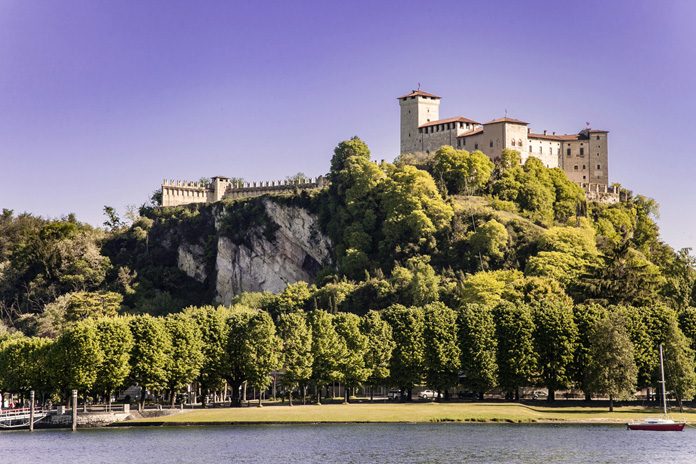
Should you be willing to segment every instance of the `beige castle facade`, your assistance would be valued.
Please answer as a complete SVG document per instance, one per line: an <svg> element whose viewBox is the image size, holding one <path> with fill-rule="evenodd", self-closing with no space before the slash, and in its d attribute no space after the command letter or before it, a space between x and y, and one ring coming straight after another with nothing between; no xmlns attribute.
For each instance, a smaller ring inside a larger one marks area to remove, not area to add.
<svg viewBox="0 0 696 464"><path fill-rule="evenodd" d="M516 119L505 117L482 123L462 116L440 119L440 97L420 90L416 90L399 98L401 112L400 153L430 153L446 145L470 151L480 150L492 159L499 157L505 148L520 151L523 161L532 156L538 158L548 167L557 167L562 169L570 179L584 188L588 199L610 202L618 201L618 190L609 186L608 167L608 131L587 128L575 134L533 133L529 127L529 123ZM210 181L198 182L175 180L164 180L161 186L162 206L176 206L197 203L212 203L227 198L240 198L318 188L325 186L324 177L302 179L243 183L221 176L215 176Z"/></svg>
<svg viewBox="0 0 696 464"><path fill-rule="evenodd" d="M432 153L445 144L470 151L480 150L492 159L499 157L505 148L520 151L523 162L530 156L538 158L548 167L561 168L571 180L582 186L591 198L615 193L614 189L609 187L608 164L608 131L587 128L575 134L537 133L532 132L528 123L514 118L504 117L481 123L463 116L440 119L440 97L420 90L415 90L399 98L401 113L401 136L400 153Z"/></svg>

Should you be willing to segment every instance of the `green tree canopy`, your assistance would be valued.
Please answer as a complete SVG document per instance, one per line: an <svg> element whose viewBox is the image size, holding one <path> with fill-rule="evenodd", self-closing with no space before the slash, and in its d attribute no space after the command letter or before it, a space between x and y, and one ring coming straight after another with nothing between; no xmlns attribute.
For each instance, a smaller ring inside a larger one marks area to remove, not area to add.
<svg viewBox="0 0 696 464"><path fill-rule="evenodd" d="M445 399L449 399L449 389L457 385L461 353L457 335L457 313L442 303L438 302L429 304L424 307L424 322L423 337L426 342L426 348L424 352L424 375L426 384L438 392L444 392Z"/></svg>
<svg viewBox="0 0 696 464"><path fill-rule="evenodd" d="M531 384L537 365L537 357L534 345L534 333L535 327L531 309L528 305L521 303L515 304L508 302L502 302L494 308L493 313L495 323L497 343L496 358L498 369L498 383L502 389L508 393L508 398L519 399L519 387Z"/></svg>
<svg viewBox="0 0 696 464"><path fill-rule="evenodd" d="M283 381L288 388L289 403L292 405L293 390L301 386L306 387L312 376L313 355L312 350L312 333L308 325L305 313L297 311L296 312L280 314L277 326L279 338L283 343L282 364L285 370Z"/></svg>
<svg viewBox="0 0 696 464"><path fill-rule="evenodd" d="M459 331L458 335L461 353L461 361L462 385L479 393L481 400L485 392L495 387L498 374L498 366L496 361L497 349L496 329L491 309L486 306L474 304L464 304L459 310L457 319Z"/></svg>
<svg viewBox="0 0 696 464"><path fill-rule="evenodd" d="M541 302L533 310L535 326L535 346L538 357L538 364L541 380L549 391L548 399L552 402L555 398L555 390L569 387L571 382L572 366L576 346L577 334L577 328L573 319L572 307L554 302Z"/></svg>
<svg viewBox="0 0 696 464"><path fill-rule="evenodd" d="M631 396L635 392L638 370L635 363L633 345L627 330L625 322L618 313L612 314L605 314L591 323L588 337L589 341L586 372L586 381L583 388L586 392L608 395L610 400L609 410L613 412L613 399Z"/></svg>

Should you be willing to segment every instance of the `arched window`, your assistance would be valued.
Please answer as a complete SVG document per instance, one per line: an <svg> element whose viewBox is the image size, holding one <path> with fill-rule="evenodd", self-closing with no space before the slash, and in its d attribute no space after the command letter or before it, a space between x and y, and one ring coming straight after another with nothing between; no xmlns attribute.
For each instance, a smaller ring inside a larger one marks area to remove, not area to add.
<svg viewBox="0 0 696 464"><path fill-rule="evenodd" d="M522 147L522 140L520 139L518 139L518 146Z"/></svg>
<svg viewBox="0 0 696 464"><path fill-rule="evenodd" d="M516 146L516 142L515 139L512 139L511 144L512 146Z"/></svg>

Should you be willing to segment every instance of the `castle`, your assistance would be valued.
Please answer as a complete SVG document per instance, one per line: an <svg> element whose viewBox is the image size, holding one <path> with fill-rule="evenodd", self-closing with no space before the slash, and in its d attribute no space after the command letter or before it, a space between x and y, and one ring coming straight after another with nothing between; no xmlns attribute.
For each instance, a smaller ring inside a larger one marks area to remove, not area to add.
<svg viewBox="0 0 696 464"><path fill-rule="evenodd" d="M165 179L162 183L161 188L162 197L161 206L176 206L195 203L210 203L219 201L225 198L242 198L258 196L266 194L274 194L291 191L321 188L325 182L322 176L315 178L298 178L290 180L283 180L259 182L246 182L234 181L229 178L221 176L215 176L208 182L197 182Z"/></svg>
<svg viewBox="0 0 696 464"><path fill-rule="evenodd" d="M512 149L520 152L523 162L530 156L538 157L547 167L561 168L571 180L583 187L588 199L607 202L618 201L618 188L608 186L608 131L587 128L576 134L558 135L554 132L532 133L527 122L507 117L499 118L483 123L461 116L443 119L439 118L440 97L418 89L399 97L401 126L400 153L430 153L446 145L470 151L480 150L494 160L499 157L504 149ZM176 206L194 203L211 203L227 198L241 198L292 191L322 188L326 182L322 176L316 178L243 183L223 176L215 176L210 181L200 182L173 180L164 180L161 186L162 206Z"/></svg>
<svg viewBox="0 0 696 464"><path fill-rule="evenodd" d="M557 134L553 132L533 133L526 122L506 116L483 123L461 116L439 119L440 97L418 89L398 98L401 112L401 132L400 153L431 153L445 145L469 151L480 150L494 160L506 149L520 151L523 163L529 156L538 157L546 167L561 168L569 179L583 187L588 195L588 199L611 201L617 190L609 187L608 174L608 131L587 128L576 134Z"/></svg>

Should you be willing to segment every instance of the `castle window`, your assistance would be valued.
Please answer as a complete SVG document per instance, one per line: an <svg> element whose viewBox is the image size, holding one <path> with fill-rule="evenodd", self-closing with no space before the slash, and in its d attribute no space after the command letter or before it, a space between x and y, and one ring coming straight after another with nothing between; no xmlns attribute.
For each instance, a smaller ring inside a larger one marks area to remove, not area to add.
<svg viewBox="0 0 696 464"><path fill-rule="evenodd" d="M575 171L579 170L578 169L578 165L575 165L574 168Z"/></svg>
<svg viewBox="0 0 696 464"><path fill-rule="evenodd" d="M584 165L582 165L582 169L585 170L586 168L586 166Z"/></svg>
<svg viewBox="0 0 696 464"><path fill-rule="evenodd" d="M518 139L518 146L522 147L522 140L520 139Z"/></svg>
<svg viewBox="0 0 696 464"><path fill-rule="evenodd" d="M532 151L532 147L530 144L528 152L529 150L530 154Z"/></svg>
<svg viewBox="0 0 696 464"><path fill-rule="evenodd" d="M476 143L475 146L475 150L478 150L479 146L478 148L478 143Z"/></svg>
<svg viewBox="0 0 696 464"><path fill-rule="evenodd" d="M512 139L511 144L512 146L516 146L516 142L515 139Z"/></svg>
<svg viewBox="0 0 696 464"><path fill-rule="evenodd" d="M420 128L418 129L419 133L422 133L422 128Z"/></svg>
<svg viewBox="0 0 696 464"><path fill-rule="evenodd" d="M601 167L598 163L596 169L599 170L601 169Z"/></svg>
<svg viewBox="0 0 696 464"><path fill-rule="evenodd" d="M543 154L543 146L540 146L539 149L539 154Z"/></svg>
<svg viewBox="0 0 696 464"><path fill-rule="evenodd" d="M596 140L599 140L600 138L600 137L598 134L596 137Z"/></svg>
<svg viewBox="0 0 696 464"><path fill-rule="evenodd" d="M463 128L463 123L460 122L459 124L459 128Z"/></svg>
<svg viewBox="0 0 696 464"><path fill-rule="evenodd" d="M584 176L583 174L583 180L587 179L586 178L585 174Z"/></svg>
<svg viewBox="0 0 696 464"><path fill-rule="evenodd" d="M490 146L492 149L493 145L493 140L490 140L489 144L489 148Z"/></svg>
<svg viewBox="0 0 696 464"><path fill-rule="evenodd" d="M571 148L567 148L567 156L570 157L571 155Z"/></svg>
<svg viewBox="0 0 696 464"><path fill-rule="evenodd" d="M580 147L580 156L584 156L584 147Z"/></svg>
<svg viewBox="0 0 696 464"><path fill-rule="evenodd" d="M561 155L561 150L559 147L557 150L557 155L561 156L559 155Z"/></svg>

